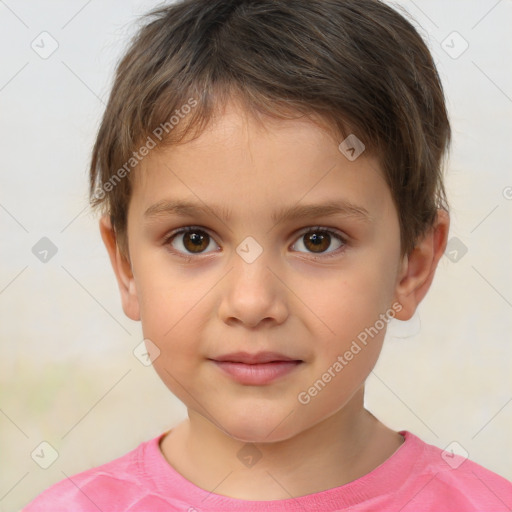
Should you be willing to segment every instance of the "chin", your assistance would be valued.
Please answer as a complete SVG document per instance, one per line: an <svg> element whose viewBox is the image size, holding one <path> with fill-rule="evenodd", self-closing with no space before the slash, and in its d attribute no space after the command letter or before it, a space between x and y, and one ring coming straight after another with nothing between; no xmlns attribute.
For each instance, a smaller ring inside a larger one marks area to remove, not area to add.
<svg viewBox="0 0 512 512"><path fill-rule="evenodd" d="M258 414L254 413L242 416L234 414L222 424L232 438L245 443L273 443L287 440L299 433L297 422L290 422L291 415L287 418L282 413L278 414Z"/></svg>

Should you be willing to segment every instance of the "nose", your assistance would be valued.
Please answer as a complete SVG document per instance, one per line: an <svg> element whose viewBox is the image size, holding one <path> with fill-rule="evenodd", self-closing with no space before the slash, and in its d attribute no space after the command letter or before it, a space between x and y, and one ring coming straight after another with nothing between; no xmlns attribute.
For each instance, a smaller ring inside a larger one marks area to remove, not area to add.
<svg viewBox="0 0 512 512"><path fill-rule="evenodd" d="M275 264L273 265L265 251L262 251L260 255L253 261L237 254L233 257L232 269L226 277L222 291L222 296L218 313L223 322L234 325L238 323L248 328L255 328L261 324L282 324L288 316L287 288L279 277Z"/></svg>

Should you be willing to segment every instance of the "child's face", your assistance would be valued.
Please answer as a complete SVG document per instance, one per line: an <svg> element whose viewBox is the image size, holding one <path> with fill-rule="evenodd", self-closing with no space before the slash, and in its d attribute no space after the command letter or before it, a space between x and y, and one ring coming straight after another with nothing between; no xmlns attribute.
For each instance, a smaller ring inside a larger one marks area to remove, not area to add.
<svg viewBox="0 0 512 512"><path fill-rule="evenodd" d="M394 303L402 269L399 222L392 198L375 159L363 155L351 163L337 148L340 142L308 120L267 120L263 128L232 103L221 117L196 140L148 155L136 171L128 218L129 250L133 274L124 306L128 315L142 321L144 337L156 344L162 353L152 364L169 389L192 410L207 418L234 438L244 441L275 441L290 438L343 410L360 392L378 357L385 332L382 323ZM235 352L259 353L265 351L277 352L301 363L290 365L291 370L272 381L242 382L224 372L212 359ZM335 215L315 214L274 220L282 211L326 203L353 206ZM162 208L162 204L181 201L212 209L216 213L188 212L182 216ZM188 236L182 233L165 243L172 232L187 226L200 227ZM159 205L159 214L144 214ZM346 239L346 245L334 236L337 232ZM308 391L316 382L319 391ZM329 237L321 230L333 232Z"/></svg>

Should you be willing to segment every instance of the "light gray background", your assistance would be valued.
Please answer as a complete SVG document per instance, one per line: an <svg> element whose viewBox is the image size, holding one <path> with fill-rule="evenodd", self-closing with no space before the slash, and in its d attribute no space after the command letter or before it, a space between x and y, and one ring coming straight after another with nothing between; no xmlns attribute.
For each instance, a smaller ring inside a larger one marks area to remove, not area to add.
<svg viewBox="0 0 512 512"><path fill-rule="evenodd" d="M135 18L158 4L148 0L72 1L0 0L0 142L2 151L0 199L1 250L0 285L0 511L15 511L54 482L119 456L184 419L186 408L164 387L151 367L144 367L131 352L142 340L140 325L124 317L113 273L98 232L97 219L87 207L87 171L91 148L112 80L113 66L136 27ZM511 146L512 82L510 70L512 6L511 0L405 1L400 2L412 15L431 48L445 87L455 139L446 179L452 210L451 238L457 237L460 251L442 259L432 288L412 321L391 327L380 361L368 381L367 407L392 428L410 430L431 444L468 452L471 459L508 478L512 479L512 346L511 339L512 317L512 177L509 154ZM42 237L49 237L59 252L44 264L31 251ZM47 31L60 46L45 60L31 48L32 41L42 46L40 32ZM43 469L30 457L35 448L41 464L52 455L40 442L49 442L60 455L48 469ZM452 58L463 49L463 37L470 47L457 58ZM468 249L462 258L462 244Z"/></svg>

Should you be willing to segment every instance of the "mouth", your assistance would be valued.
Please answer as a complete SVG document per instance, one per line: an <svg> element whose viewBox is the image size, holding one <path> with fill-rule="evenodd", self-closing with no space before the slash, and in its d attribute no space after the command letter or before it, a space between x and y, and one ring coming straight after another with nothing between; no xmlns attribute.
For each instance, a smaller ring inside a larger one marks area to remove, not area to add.
<svg viewBox="0 0 512 512"><path fill-rule="evenodd" d="M280 362L287 362L298 361L302 362L302 360L286 356L286 355L275 352L261 352L252 354L245 352L235 352L237 353L225 354L211 359L220 362L242 363L250 365Z"/></svg>
<svg viewBox="0 0 512 512"><path fill-rule="evenodd" d="M263 352L252 354L241 352L223 355L210 360L227 376L244 385L263 385L268 384L291 373L301 366L304 361L273 352Z"/></svg>

